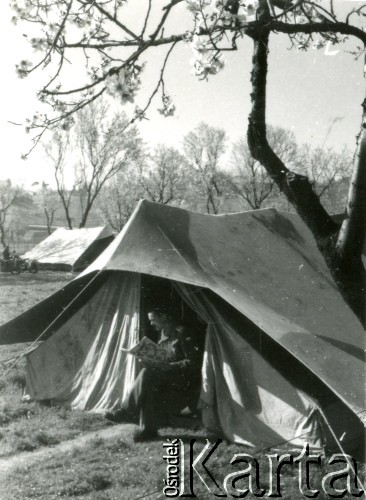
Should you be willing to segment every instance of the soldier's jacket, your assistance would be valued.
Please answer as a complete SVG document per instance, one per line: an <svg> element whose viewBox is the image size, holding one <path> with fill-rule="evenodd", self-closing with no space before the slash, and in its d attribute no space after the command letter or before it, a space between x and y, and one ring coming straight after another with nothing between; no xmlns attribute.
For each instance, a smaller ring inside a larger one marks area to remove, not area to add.
<svg viewBox="0 0 366 500"><path fill-rule="evenodd" d="M199 345L199 342L195 333L190 331L185 327L181 325L177 325L174 329L172 337L166 337L163 332L158 344L158 345L166 350L167 354L166 360L169 364L168 373L178 373L180 372L192 375L196 374L200 375L203 354L202 349Z"/></svg>

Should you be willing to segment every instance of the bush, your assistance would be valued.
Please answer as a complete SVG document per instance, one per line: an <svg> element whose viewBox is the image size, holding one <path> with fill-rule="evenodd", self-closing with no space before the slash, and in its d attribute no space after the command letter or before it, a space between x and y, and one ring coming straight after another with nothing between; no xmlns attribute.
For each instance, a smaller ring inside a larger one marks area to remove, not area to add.
<svg viewBox="0 0 366 500"><path fill-rule="evenodd" d="M21 452L24 451L31 451L35 450L38 446L37 443L30 438L26 437L18 438L15 442L15 447L14 445L15 451Z"/></svg>
<svg viewBox="0 0 366 500"><path fill-rule="evenodd" d="M28 416L28 412L29 412L28 408L22 406L18 407L13 407L10 405L5 404L0 410L0 426L2 426L6 425L15 420Z"/></svg>
<svg viewBox="0 0 366 500"><path fill-rule="evenodd" d="M75 496L83 495L91 491L90 487L85 480L80 480L76 479L75 482L72 483L66 486L59 491L58 495L60 496L64 496L68 498Z"/></svg>
<svg viewBox="0 0 366 500"><path fill-rule="evenodd" d="M2 426L8 424L11 420L11 418L6 408L2 408L1 410L0 408L0 426Z"/></svg>
<svg viewBox="0 0 366 500"><path fill-rule="evenodd" d="M13 385L17 387L18 388L23 389L25 386L25 369L22 367L15 367L10 372L8 377L7 378L8 383Z"/></svg>
<svg viewBox="0 0 366 500"><path fill-rule="evenodd" d="M56 437L51 435L46 432L41 430L42 431L38 431L35 435L35 441L41 446L50 446L58 444L61 441Z"/></svg>
<svg viewBox="0 0 366 500"><path fill-rule="evenodd" d="M87 483L91 486L93 490L97 491L106 489L111 486L112 483L109 475L101 473L102 472L96 472L86 479Z"/></svg>
<svg viewBox="0 0 366 500"><path fill-rule="evenodd" d="M21 373L17 372L19 373L14 373L13 375L9 377L9 382L18 387L22 389L24 386L25 388L25 375L22 373Z"/></svg>
<svg viewBox="0 0 366 500"><path fill-rule="evenodd" d="M67 498L86 494L92 491L99 491L104 490L108 488L113 484L109 476L109 475L98 472L96 472L87 477L81 478L76 479L72 481L59 491L59 496L66 496Z"/></svg>
<svg viewBox="0 0 366 500"><path fill-rule="evenodd" d="M123 440L122 438L119 438L117 441L107 445L107 450L108 450L113 453L118 453L122 451L126 451L130 449L131 447L131 445Z"/></svg>

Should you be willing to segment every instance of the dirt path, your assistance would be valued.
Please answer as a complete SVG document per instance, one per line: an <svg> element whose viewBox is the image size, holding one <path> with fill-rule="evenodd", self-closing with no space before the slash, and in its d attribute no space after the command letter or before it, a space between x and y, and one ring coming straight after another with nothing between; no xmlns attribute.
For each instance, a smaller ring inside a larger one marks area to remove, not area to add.
<svg viewBox="0 0 366 500"><path fill-rule="evenodd" d="M13 469L19 466L24 466L47 460L56 454L60 454L69 452L75 449L84 447L88 443L96 438L100 438L107 441L118 437L124 437L130 435L135 426L131 424L121 424L117 425L112 425L107 428L85 434L71 440L62 442L52 447L42 447L32 452L23 452L16 455L0 459L0 478L8 473Z"/></svg>

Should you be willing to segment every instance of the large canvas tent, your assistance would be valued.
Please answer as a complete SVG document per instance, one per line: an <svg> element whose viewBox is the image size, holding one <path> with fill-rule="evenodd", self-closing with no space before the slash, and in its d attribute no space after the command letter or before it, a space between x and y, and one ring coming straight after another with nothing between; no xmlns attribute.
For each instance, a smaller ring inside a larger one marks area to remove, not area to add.
<svg viewBox="0 0 366 500"><path fill-rule="evenodd" d="M341 298L309 231L297 216L272 209L216 216L212 216L143 201L139 204L129 222L107 249L79 276L62 289L21 315L0 327L0 343L27 342L39 339L45 341L27 356L27 391L30 397L40 400L49 400L73 408L97 411L120 406L138 371L135 358L120 349L132 346L140 337L147 306L143 299L150 290L149 300L169 301L173 296L207 325L200 400L204 423L211 429L219 427L228 439L255 446L273 446L286 440L299 445L306 441L318 446L323 443L324 421L335 438L343 436L343 444L361 430L359 416L365 409L364 332L354 315Z"/></svg>
<svg viewBox="0 0 366 500"><path fill-rule="evenodd" d="M105 225L100 227L75 229L71 230L64 228L59 228L27 253L23 255L24 259L37 260L41 269L73 271L80 271L84 269L100 255L113 239L113 234L110 228Z"/></svg>

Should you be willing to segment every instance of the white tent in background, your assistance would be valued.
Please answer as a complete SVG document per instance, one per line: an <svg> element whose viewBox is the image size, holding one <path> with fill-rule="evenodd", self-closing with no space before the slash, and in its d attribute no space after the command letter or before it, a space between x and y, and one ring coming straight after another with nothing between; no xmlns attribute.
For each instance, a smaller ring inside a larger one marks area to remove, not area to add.
<svg viewBox="0 0 366 500"><path fill-rule="evenodd" d="M356 318L340 296L310 233L298 216L271 209L217 216L212 216L143 201L138 206L125 228L91 266L62 289L16 318L0 327L0 344L35 340L41 335L43 342L27 356L27 392L33 399L48 400L73 408L97 411L119 407L139 370L135 358L120 349L132 346L142 333L147 308L154 302L170 303L197 316L208 325L205 341L200 402L204 424L210 428L219 427L227 439L257 447L272 446L287 440L298 446L308 442L314 445L323 445L325 426L346 445L363 429L358 415L365 410L364 332ZM364 442L358 434L358 443Z"/></svg>
<svg viewBox="0 0 366 500"><path fill-rule="evenodd" d="M74 229L59 228L31 250L22 256L23 258L38 261L41 269L73 271L79 271L84 269L96 259L105 249L113 239L113 233L107 226L101 227Z"/></svg>

